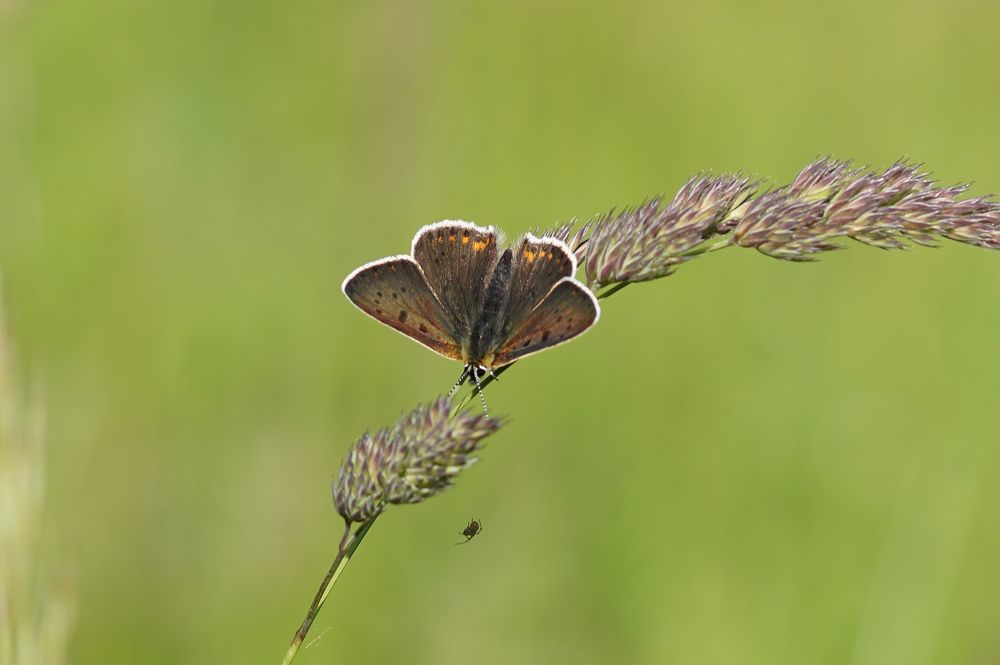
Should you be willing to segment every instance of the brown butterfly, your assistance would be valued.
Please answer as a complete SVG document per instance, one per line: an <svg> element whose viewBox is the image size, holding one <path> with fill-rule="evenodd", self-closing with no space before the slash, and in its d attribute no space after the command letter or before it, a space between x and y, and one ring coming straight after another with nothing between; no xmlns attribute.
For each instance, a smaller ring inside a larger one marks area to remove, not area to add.
<svg viewBox="0 0 1000 665"><path fill-rule="evenodd" d="M596 298L588 288L573 277L577 267L575 254L563 241L548 237L538 238L529 233L502 252L498 249L499 237L493 227L481 227L465 221L444 221L422 227L413 238L411 255L392 256L363 265L348 275L341 286L346 296L365 313L445 357L463 362L464 368L456 387L469 376L477 386L482 376L517 360L568 341L595 325L601 312Z"/></svg>

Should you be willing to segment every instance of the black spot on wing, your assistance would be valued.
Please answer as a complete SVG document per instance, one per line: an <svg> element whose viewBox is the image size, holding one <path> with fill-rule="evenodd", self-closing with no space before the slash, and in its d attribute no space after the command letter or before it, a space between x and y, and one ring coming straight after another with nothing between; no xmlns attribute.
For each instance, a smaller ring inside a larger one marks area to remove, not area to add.
<svg viewBox="0 0 1000 665"><path fill-rule="evenodd" d="M408 257L398 257L360 268L344 283L343 290L352 303L370 316L446 357L460 360L462 356L460 348L442 322L445 315L415 261ZM392 296L393 301L385 301L383 297L387 293ZM392 303L387 307L386 302Z"/></svg>

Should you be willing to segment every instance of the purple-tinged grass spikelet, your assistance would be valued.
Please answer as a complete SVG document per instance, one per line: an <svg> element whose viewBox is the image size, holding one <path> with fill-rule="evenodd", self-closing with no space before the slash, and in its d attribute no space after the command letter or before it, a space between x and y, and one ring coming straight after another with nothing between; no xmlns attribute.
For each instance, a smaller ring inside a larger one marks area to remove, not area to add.
<svg viewBox="0 0 1000 665"><path fill-rule="evenodd" d="M348 522L363 522L379 514L390 504L417 503L438 494L451 486L456 476L477 461L473 455L483 444L485 438L499 429L504 421L488 418L483 414L463 410L451 417L451 401L443 396L428 406L421 405L400 418L394 427L381 429L374 434L363 434L348 452L333 486L334 502L340 515Z"/></svg>
<svg viewBox="0 0 1000 665"><path fill-rule="evenodd" d="M795 261L812 260L816 254L841 247L835 241L845 237L884 249L907 248L906 240L932 247L940 237L985 248L1000 249L1000 204L985 197L961 199L969 185L940 187L916 166L900 161L882 172L853 168L851 163L824 158L807 165L790 185L763 194L748 203L733 231L733 241L740 246L751 247L776 258Z"/></svg>
<svg viewBox="0 0 1000 665"><path fill-rule="evenodd" d="M348 452L343 462L333 487L334 502L339 514L348 522L362 522L382 512L386 504L379 479L379 469L385 465L386 454L385 431L383 430L373 435L367 433L363 434Z"/></svg>
<svg viewBox="0 0 1000 665"><path fill-rule="evenodd" d="M697 175L689 179L670 202L664 205L662 197L653 198L634 208L627 208L617 213L613 210L596 218L573 233L571 223L550 231L549 235L565 238L580 256L588 284L593 288L619 283L646 281L669 275L682 263L697 255L704 244L719 233L719 229L756 189L757 185L739 173L719 176Z"/></svg>
<svg viewBox="0 0 1000 665"><path fill-rule="evenodd" d="M584 224L577 226L577 220L574 219L552 229L534 232L537 237L553 237L562 241L576 254L578 261L582 261L586 253L587 241L597 221L593 220Z"/></svg>
<svg viewBox="0 0 1000 665"><path fill-rule="evenodd" d="M591 288L614 285L605 295L631 282L646 281L670 275L681 264L703 253L734 245L754 248L769 256L790 261L811 261L820 253L840 248L839 239L848 238L883 249L905 249L910 243L934 247L942 238L990 249L1000 249L1000 203L988 197L963 198L969 185L938 186L918 165L900 161L881 172L826 157L811 162L786 186L759 192L760 185L739 173L715 176L699 175L690 178L668 204L660 197L617 213L613 210L578 228L573 221L546 232L565 241L577 254Z"/></svg>

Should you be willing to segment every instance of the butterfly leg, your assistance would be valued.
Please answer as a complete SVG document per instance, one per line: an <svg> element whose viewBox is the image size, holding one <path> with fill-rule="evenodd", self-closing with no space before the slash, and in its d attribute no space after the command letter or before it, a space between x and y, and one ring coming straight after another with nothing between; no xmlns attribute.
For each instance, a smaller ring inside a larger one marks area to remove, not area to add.
<svg viewBox="0 0 1000 665"><path fill-rule="evenodd" d="M488 411L483 391L479 380L484 377L488 370L484 367L480 365L472 368L471 375L471 379L475 385L475 389L478 393L481 400L484 413L487 419L489 419Z"/></svg>
<svg viewBox="0 0 1000 665"><path fill-rule="evenodd" d="M461 375L452 388L448 393L448 397L451 397L465 381L469 376L471 368L471 365L466 365L463 370Z"/></svg>

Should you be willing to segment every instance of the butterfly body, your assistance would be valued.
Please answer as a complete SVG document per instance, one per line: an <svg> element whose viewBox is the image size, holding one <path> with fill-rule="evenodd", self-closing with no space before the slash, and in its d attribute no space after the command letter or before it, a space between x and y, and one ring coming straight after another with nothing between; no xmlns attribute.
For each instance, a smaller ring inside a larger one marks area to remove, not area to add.
<svg viewBox="0 0 1000 665"><path fill-rule="evenodd" d="M411 255L393 256L366 264L349 274L342 286L345 295L366 314L444 356L462 362L475 380L484 373L569 340L590 328L599 318L600 309L593 293L573 277L577 260L568 246L556 238L538 238L529 234L501 252L496 230L460 221L444 221L421 228L413 239Z"/></svg>

